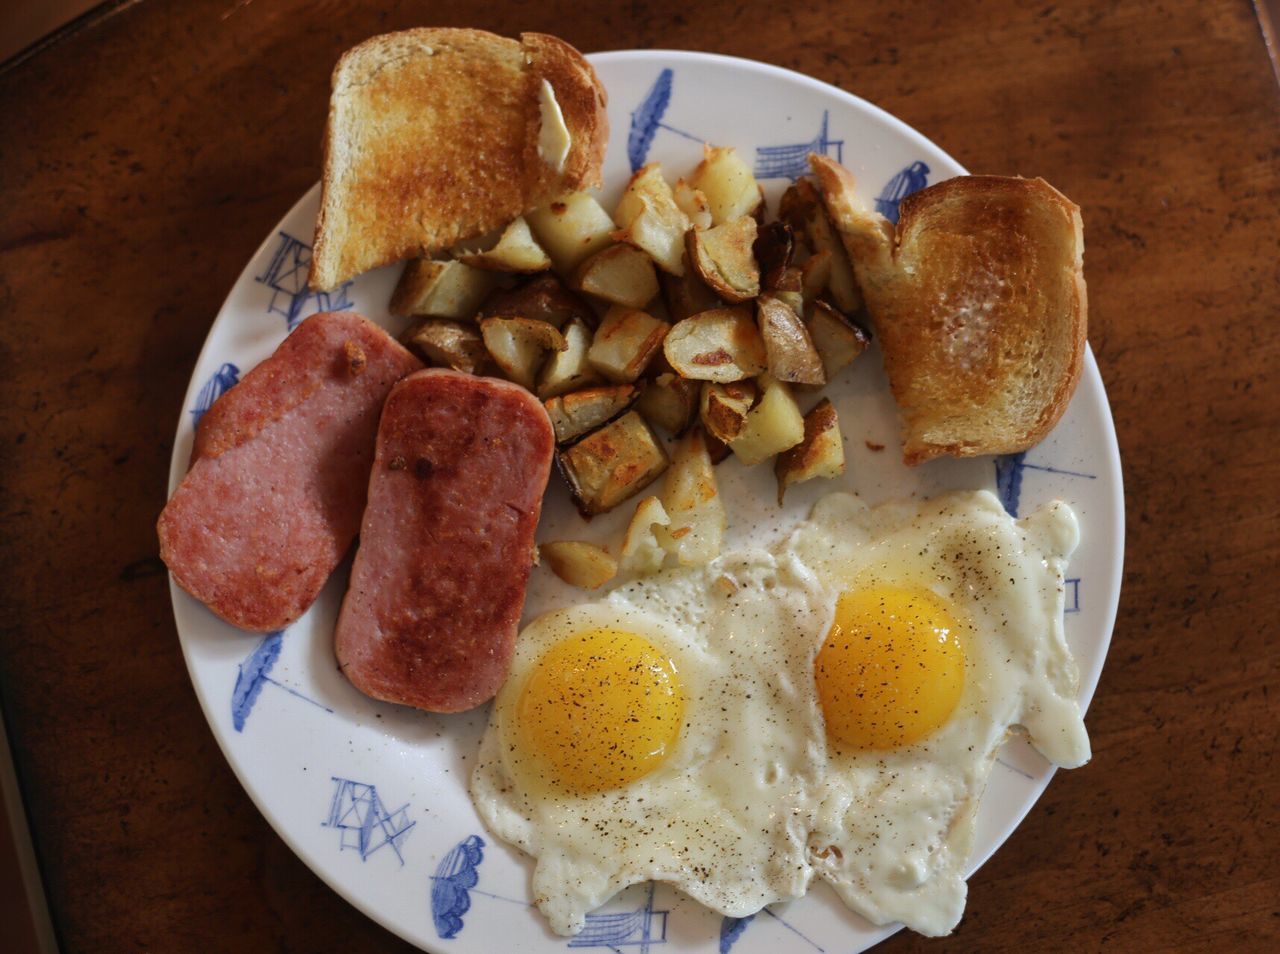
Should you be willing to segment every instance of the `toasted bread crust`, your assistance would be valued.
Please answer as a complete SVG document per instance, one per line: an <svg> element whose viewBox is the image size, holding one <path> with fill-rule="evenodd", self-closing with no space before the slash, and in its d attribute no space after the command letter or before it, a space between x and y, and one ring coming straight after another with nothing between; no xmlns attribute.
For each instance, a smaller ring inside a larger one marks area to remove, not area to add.
<svg viewBox="0 0 1280 954"><path fill-rule="evenodd" d="M1083 232L1079 209L1044 180L970 175L948 180L903 199L896 229L880 215L864 210L854 196L852 175L828 159L814 156L811 160L829 209L854 264L881 345L892 391L903 419L904 460L911 466L945 454L960 457L1021 452L1041 440L1061 418L1082 373L1087 323L1087 294L1082 272Z"/></svg>
<svg viewBox="0 0 1280 954"><path fill-rule="evenodd" d="M330 290L358 273L407 258L422 256L491 231L555 195L598 184L607 134L603 90L593 70L577 50L557 39L529 33L527 44L476 29L420 28L374 37L346 52L336 65L324 146L324 174L309 283L313 289ZM537 91L544 76L552 83L571 134L571 148L562 173L551 170L536 153L539 112Z"/></svg>

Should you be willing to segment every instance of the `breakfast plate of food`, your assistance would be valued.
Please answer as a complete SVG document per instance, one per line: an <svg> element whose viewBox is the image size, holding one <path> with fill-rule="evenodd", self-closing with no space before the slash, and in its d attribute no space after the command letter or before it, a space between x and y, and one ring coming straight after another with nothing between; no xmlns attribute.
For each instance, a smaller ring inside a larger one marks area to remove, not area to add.
<svg viewBox="0 0 1280 954"><path fill-rule="evenodd" d="M177 434L159 537L190 677L216 739L246 790L288 846L342 896L407 941L431 951L687 950L692 952L861 951L901 928L944 936L962 920L968 878L1010 835L1060 767L1077 768L1091 757L1084 717L1104 662L1118 603L1125 529L1119 456L1107 398L1088 344L1081 210L1042 179L970 175L935 144L865 101L806 76L748 60L665 50L582 55L556 37L423 28L374 38L349 51L335 67L321 181L273 229L228 294L194 370Z"/></svg>

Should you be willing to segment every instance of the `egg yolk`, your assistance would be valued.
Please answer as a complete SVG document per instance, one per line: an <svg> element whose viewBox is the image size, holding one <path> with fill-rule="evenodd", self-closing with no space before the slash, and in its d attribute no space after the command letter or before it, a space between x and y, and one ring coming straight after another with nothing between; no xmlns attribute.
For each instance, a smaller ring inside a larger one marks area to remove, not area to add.
<svg viewBox="0 0 1280 954"><path fill-rule="evenodd" d="M684 701L678 672L672 660L647 640L629 632L601 629L560 641L538 660L524 687L518 705L517 738L522 753L535 757L538 767L558 786L581 794L620 787L652 772L672 750L682 726Z"/></svg>
<svg viewBox="0 0 1280 954"><path fill-rule="evenodd" d="M956 707L963 689L965 658L956 617L944 600L925 590L880 586L843 593L837 604L835 620L815 662L815 677L829 739L851 750L887 750L917 742L943 725Z"/></svg>

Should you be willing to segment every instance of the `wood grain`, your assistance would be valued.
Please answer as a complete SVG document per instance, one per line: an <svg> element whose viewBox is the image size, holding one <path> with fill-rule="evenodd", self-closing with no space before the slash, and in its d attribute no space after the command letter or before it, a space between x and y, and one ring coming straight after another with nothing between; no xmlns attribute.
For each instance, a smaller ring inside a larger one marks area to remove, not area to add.
<svg viewBox="0 0 1280 954"><path fill-rule="evenodd" d="M558 33L585 51L633 47L704 49L779 63L859 93L920 129L974 171L1042 175L1084 207L1092 341L1116 416L1128 495L1127 569L1114 642L1089 719L1096 756L1089 768L1060 775L1017 833L971 883L968 914L954 937L934 942L899 933L883 951L1165 950L1276 949L1280 940L1275 734L1280 715L1280 392L1280 95L1248 2L902 3L875 5L822 0L797 5L654 0L585 13L582 3L485 0L466 5L142 0L0 74L0 197L0 689L55 917L65 950L402 950L405 946L331 893L274 835L233 778L199 712L179 651L155 539L174 427L190 370L220 302L260 240L317 176L329 70L341 51L371 34L424 22Z"/></svg>

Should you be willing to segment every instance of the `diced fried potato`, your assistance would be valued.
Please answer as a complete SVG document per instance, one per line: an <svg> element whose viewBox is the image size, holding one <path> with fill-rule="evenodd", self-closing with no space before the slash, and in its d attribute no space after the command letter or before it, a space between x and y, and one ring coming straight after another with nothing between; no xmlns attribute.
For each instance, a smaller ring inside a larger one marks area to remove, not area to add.
<svg viewBox="0 0 1280 954"><path fill-rule="evenodd" d="M693 186L682 177L676 183L673 189L674 199L681 210L686 214L692 228L701 229L711 228L712 220L710 208L707 198L703 192Z"/></svg>
<svg viewBox="0 0 1280 954"><path fill-rule="evenodd" d="M576 318L593 328L597 323L596 315L589 305L567 288L554 274L546 273L532 278L510 289L500 289L491 294L478 309L477 318L496 317L521 317L542 320L560 329L568 320Z"/></svg>
<svg viewBox="0 0 1280 954"><path fill-rule="evenodd" d="M802 294L806 305L815 300L826 290L830 281L832 266L832 254L825 250L813 254L801 265L802 287Z"/></svg>
<svg viewBox="0 0 1280 954"><path fill-rule="evenodd" d="M827 382L823 363L802 320L789 304L768 293L757 298L758 323L768 358L769 373L777 380L792 383L821 386Z"/></svg>
<svg viewBox="0 0 1280 954"><path fill-rule="evenodd" d="M699 277L695 269L689 265L689 257L686 249L685 256L685 270L683 276L674 276L662 271L659 276L667 309L673 319L679 321L715 307L721 302Z"/></svg>
<svg viewBox="0 0 1280 954"><path fill-rule="evenodd" d="M683 247L685 233L690 227L689 219L679 206L657 163L650 163L635 173L627 186L616 210L616 218L620 227L613 237L645 251L662 270L674 275L684 274Z"/></svg>
<svg viewBox="0 0 1280 954"><path fill-rule="evenodd" d="M710 433L704 435L709 457L713 465L717 465L729 457L731 453L731 449L728 444L720 440Z"/></svg>
<svg viewBox="0 0 1280 954"><path fill-rule="evenodd" d="M738 303L754 298L760 292L760 272L753 253L758 228L755 220L746 215L706 230L690 229L686 234L688 260L708 287L727 302Z"/></svg>
<svg viewBox="0 0 1280 954"><path fill-rule="evenodd" d="M545 400L544 404L552 423L557 444L564 444L607 423L630 408L639 394L639 389L633 385L590 388Z"/></svg>
<svg viewBox="0 0 1280 954"><path fill-rule="evenodd" d="M655 534L655 528L664 528L670 525L670 519L658 497L650 496L642 499L638 504L626 531L621 549L618 564L620 574L646 576L657 572L663 567L667 553Z"/></svg>
<svg viewBox="0 0 1280 954"><path fill-rule="evenodd" d="M673 369L686 378L724 383L741 380L761 373L767 366L767 358L762 340L753 317L751 307L747 305L706 311L683 320L674 325L664 342L664 352Z"/></svg>
<svg viewBox="0 0 1280 954"><path fill-rule="evenodd" d="M806 326L816 349L821 358L827 380L832 380L836 373L849 364L869 346L866 333L850 322L838 311L823 301L819 300L812 303L806 316Z"/></svg>
<svg viewBox="0 0 1280 954"><path fill-rule="evenodd" d="M525 318L485 318L479 324L485 346L499 367L509 379L532 391L537 373L549 351L562 351L568 348L567 342L560 332L546 322Z"/></svg>
<svg viewBox="0 0 1280 954"><path fill-rule="evenodd" d="M633 382L641 375L660 348L671 326L643 311L616 305L610 308L597 329L588 356L590 364L608 380L624 383Z"/></svg>
<svg viewBox="0 0 1280 954"><path fill-rule="evenodd" d="M606 551L595 544L579 541L556 541L540 544L538 550L541 558L559 578L573 586L588 589L598 589L618 574L618 562Z"/></svg>
<svg viewBox="0 0 1280 954"><path fill-rule="evenodd" d="M498 277L489 272L472 268L458 261L434 261L426 259L414 259L405 266L388 307L392 314L463 319L471 318L480 304L495 286Z"/></svg>
<svg viewBox="0 0 1280 954"><path fill-rule="evenodd" d="M518 216L506 228L495 245L487 251L457 254L458 260L472 267L494 271L532 273L549 269L552 265L551 259L534 238L526 221L522 216Z"/></svg>
<svg viewBox="0 0 1280 954"><path fill-rule="evenodd" d="M753 249L761 273L765 278L765 286L771 289L777 286L778 278L792 263L794 252L794 234L792 228L786 223L776 221L760 227Z"/></svg>
<svg viewBox="0 0 1280 954"><path fill-rule="evenodd" d="M804 306L803 288L801 268L790 266L774 273L772 284L770 291L773 296L790 306L797 315L803 314Z"/></svg>
<svg viewBox="0 0 1280 954"><path fill-rule="evenodd" d="M659 287L652 259L644 252L628 244L616 244L597 252L578 267L572 283L577 290L592 294L609 302L642 309L658 295Z"/></svg>
<svg viewBox="0 0 1280 954"><path fill-rule="evenodd" d="M480 333L473 324L466 324L448 319L431 318L426 320L411 332L405 343L432 365L447 367L468 373L475 374L492 363Z"/></svg>
<svg viewBox="0 0 1280 954"><path fill-rule="evenodd" d="M775 465L775 473L778 483L778 501L781 506L787 486L816 478L832 478L846 471L842 437L835 408L825 397L804 417L804 437L800 443L778 455Z"/></svg>
<svg viewBox="0 0 1280 954"><path fill-rule="evenodd" d="M644 489L666 469L669 463L666 452L642 417L636 411L629 411L621 417L557 454L557 462L569 485L572 496L582 515L589 516L605 512Z"/></svg>
<svg viewBox="0 0 1280 954"><path fill-rule="evenodd" d="M570 273L586 258L610 244L610 236L616 227L611 217L593 196L584 192L577 192L566 196L541 209L528 213L527 220L538 241L549 255L557 270L565 274Z"/></svg>
<svg viewBox="0 0 1280 954"><path fill-rule="evenodd" d="M646 382L636 406L639 411L651 424L655 424L674 435L680 435L689 427L698 403L699 389L697 383L685 379L674 373L662 373Z"/></svg>
<svg viewBox="0 0 1280 954"><path fill-rule="evenodd" d="M680 441L665 479L660 499L669 518L669 525L657 534L659 541L673 554L680 565L700 565L708 562L720 554L726 527L726 514L702 432L695 427Z"/></svg>
<svg viewBox="0 0 1280 954"><path fill-rule="evenodd" d="M587 358L592 339L591 332L583 322L575 318L570 320L561 330L566 346L565 350L554 352L544 366L538 378L537 395L544 400L588 387L600 379L589 363Z"/></svg>
<svg viewBox="0 0 1280 954"><path fill-rule="evenodd" d="M780 218L788 222L795 230L804 234L815 254L826 252L831 255L828 288L838 307L850 313L861 307L862 299L848 256L838 235L832 224L818 190L809 178L801 178L784 193L779 210Z"/></svg>
<svg viewBox="0 0 1280 954"><path fill-rule="evenodd" d="M704 193L711 213L712 225L719 225L745 215L753 215L763 203L761 190L750 169L732 147L724 148L704 146L704 157L691 178L690 186Z"/></svg>
<svg viewBox="0 0 1280 954"><path fill-rule="evenodd" d="M700 404L700 416L704 429L722 443L727 443L739 435L745 425L748 413L759 398L754 381L747 380L727 384L703 383Z"/></svg>
<svg viewBox="0 0 1280 954"><path fill-rule="evenodd" d="M748 413L746 424L736 438L728 443L743 465L752 466L799 443L804 437L804 419L787 385L764 375L761 380L763 394L758 404Z"/></svg>

